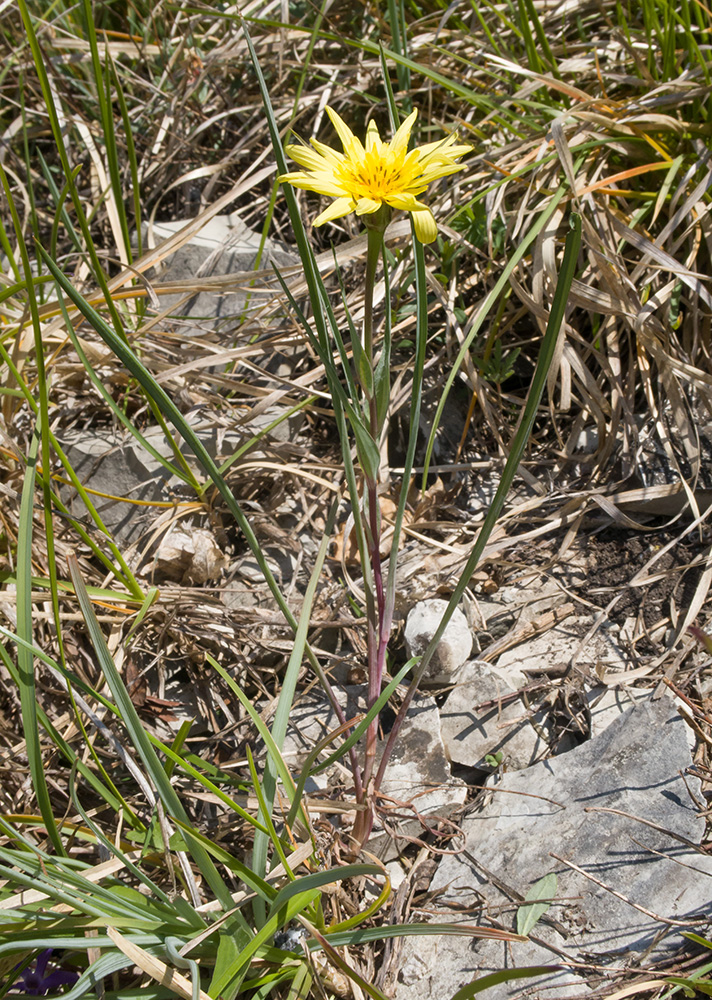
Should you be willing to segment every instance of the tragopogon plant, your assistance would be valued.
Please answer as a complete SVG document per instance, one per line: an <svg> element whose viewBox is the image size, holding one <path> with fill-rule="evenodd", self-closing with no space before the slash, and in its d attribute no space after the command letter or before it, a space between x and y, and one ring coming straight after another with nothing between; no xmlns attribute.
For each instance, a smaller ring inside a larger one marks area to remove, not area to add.
<svg viewBox="0 0 712 1000"><path fill-rule="evenodd" d="M396 570L400 522L396 526L387 575L382 564L382 524L379 495L382 486L380 450L387 423L390 394L390 318L388 308L381 344L374 343L374 290L379 261L382 257L388 289L384 235L394 209L411 213L415 240L428 244L437 238L437 226L432 211L417 198L433 181L463 169L457 161L473 148L468 144L460 144L454 132L438 141L409 150L409 140L418 111L414 111L399 125L390 143L382 140L374 120L369 121L364 144L334 110L326 109L341 141L343 152L336 151L313 137L310 145L287 145L287 152L304 170L281 175L280 181L336 199L314 221L317 226L353 212L364 220L368 235L362 331L351 342L352 367L345 384L357 387L355 398L348 398L345 408L356 441L359 464L359 494L350 497L360 538L368 628L368 708L372 707L380 694L393 618ZM373 807L384 769L375 774L378 716L368 728L362 773L353 777L360 807L353 837L360 846L368 838L373 822ZM350 366L347 352L342 352L342 363Z"/></svg>

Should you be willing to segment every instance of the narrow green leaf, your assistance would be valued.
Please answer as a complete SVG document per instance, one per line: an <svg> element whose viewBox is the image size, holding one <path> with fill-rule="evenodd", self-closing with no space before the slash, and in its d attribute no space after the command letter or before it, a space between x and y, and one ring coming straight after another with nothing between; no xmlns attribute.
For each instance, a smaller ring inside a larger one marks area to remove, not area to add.
<svg viewBox="0 0 712 1000"><path fill-rule="evenodd" d="M192 835L193 830L181 802L152 746L107 646L103 633L95 616L75 556L68 558L71 579L74 585L77 598L100 667L131 739L132 745L140 757L157 792L170 815L183 821L185 834L192 855L211 889L225 909L233 907L230 893L205 849L196 837Z"/></svg>
<svg viewBox="0 0 712 1000"><path fill-rule="evenodd" d="M683 931L682 936L692 941L705 948L712 950L712 940L704 937L693 932Z"/></svg>
<svg viewBox="0 0 712 1000"><path fill-rule="evenodd" d="M570 220L571 228L566 240L563 260L552 305L535 372L519 426L511 444L510 452L497 489L466 565L454 590L442 621L425 652L416 673L418 681L439 643L445 628L461 599L478 564L487 541L498 519L524 453L536 417L563 320L581 243L581 217L574 213Z"/></svg>
<svg viewBox="0 0 712 1000"><path fill-rule="evenodd" d="M211 996L231 996L230 992L243 979L252 958L261 946L267 943L278 930L311 905L321 895L317 889L299 894L290 900L279 910L271 915L251 940L241 951L233 963L220 976L214 975L210 985Z"/></svg>
<svg viewBox="0 0 712 1000"><path fill-rule="evenodd" d="M33 641L33 615L31 595L33 527L33 517L35 498L35 475L40 438L36 432L31 440L21 498L17 544L17 623L18 635L28 645L18 645L17 656L23 729L30 772L39 809L55 850L61 855L66 852L55 820L46 779L39 734L34 667L34 660L30 647Z"/></svg>
<svg viewBox="0 0 712 1000"><path fill-rule="evenodd" d="M516 934L503 931L495 931L491 928L468 924L435 923L391 924L366 928L360 927L345 931L325 932L330 943L336 946L349 946L394 938L440 935L449 936L461 936L501 940L525 941L525 939Z"/></svg>
<svg viewBox="0 0 712 1000"><path fill-rule="evenodd" d="M421 678L437 647L444 631L463 595L481 558L490 535L496 524L524 453L538 410L563 320L581 243L581 217L573 213L570 220L570 230L566 240L563 260L552 305L535 372L519 426L512 441L510 453L493 499L466 564L454 589L440 623L423 655L414 675L387 742L376 778L376 788L380 785L401 725Z"/></svg>
<svg viewBox="0 0 712 1000"><path fill-rule="evenodd" d="M280 909L284 904L297 895L317 888L350 878L373 875L383 877L384 873L381 867L371 864L353 864L304 876L284 886L278 893L271 904L270 915Z"/></svg>
<svg viewBox="0 0 712 1000"><path fill-rule="evenodd" d="M663 980L664 983L681 987L685 995L690 998L695 997L698 992L707 995L712 995L712 982L703 980L697 980L687 979L683 977L670 976Z"/></svg>
<svg viewBox="0 0 712 1000"><path fill-rule="evenodd" d="M533 978L561 971L563 967L552 965L553 966L526 967L504 970L484 976L463 987L452 996L451 1000L467 1000L485 990L502 983L524 978Z"/></svg>
<svg viewBox="0 0 712 1000"><path fill-rule="evenodd" d="M531 245L553 215L568 189L563 184L546 203L539 218L531 227L519 244L494 285L484 300L459 350L445 384L434 416L425 456L422 482L424 489L435 440L435 436L449 393L462 365L463 361L488 314L508 285L511 276Z"/></svg>

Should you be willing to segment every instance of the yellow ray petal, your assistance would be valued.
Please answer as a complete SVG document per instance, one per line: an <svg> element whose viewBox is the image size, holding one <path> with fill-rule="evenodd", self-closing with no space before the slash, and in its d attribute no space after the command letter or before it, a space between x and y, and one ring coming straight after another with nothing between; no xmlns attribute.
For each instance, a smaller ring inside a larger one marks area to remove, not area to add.
<svg viewBox="0 0 712 1000"><path fill-rule="evenodd" d="M341 197L335 201L314 220L314 226L320 226L325 223L336 219L348 214L354 210L354 203L351 198Z"/></svg>
<svg viewBox="0 0 712 1000"><path fill-rule="evenodd" d="M374 148L380 149L382 145L377 124L372 118L368 123L365 147L367 152Z"/></svg>
<svg viewBox="0 0 712 1000"><path fill-rule="evenodd" d="M407 147L410 137L412 127L417 117L417 108L402 122L395 134L390 144L390 149L395 153L399 153Z"/></svg>
<svg viewBox="0 0 712 1000"><path fill-rule="evenodd" d="M313 137L310 140L313 147L326 159L331 163L336 164L343 162L345 158L343 153L337 151Z"/></svg>
<svg viewBox="0 0 712 1000"><path fill-rule="evenodd" d="M394 208L410 212L427 209L426 206L419 203L412 193L405 192L387 196L386 202Z"/></svg>
<svg viewBox="0 0 712 1000"><path fill-rule="evenodd" d="M334 179L332 174L328 172L318 173L297 172L279 176L278 180L280 183L285 181L298 188L313 191L327 196L336 197L344 196L344 189Z"/></svg>
<svg viewBox="0 0 712 1000"><path fill-rule="evenodd" d="M471 151L474 147L468 144L456 144L457 133L453 132L445 138L438 141L426 144L416 149L422 162L435 154L438 154L449 159L460 157Z"/></svg>
<svg viewBox="0 0 712 1000"><path fill-rule="evenodd" d="M365 197L363 198L359 198L355 207L355 211L357 215L371 214L379 210L382 203L376 200Z"/></svg>
<svg viewBox="0 0 712 1000"><path fill-rule="evenodd" d="M365 152L362 144L358 138L354 135L348 126L335 111L326 105L326 110L336 130L347 157L357 157L361 160Z"/></svg>
<svg viewBox="0 0 712 1000"><path fill-rule="evenodd" d="M441 177L451 175L464 169L465 164L440 164L434 163L425 167L418 181L428 185L433 181Z"/></svg>
<svg viewBox="0 0 712 1000"><path fill-rule="evenodd" d="M329 162L325 157L315 150L309 147L298 145L291 145L286 147L287 154L296 162L301 166L311 170L325 170L329 169Z"/></svg>

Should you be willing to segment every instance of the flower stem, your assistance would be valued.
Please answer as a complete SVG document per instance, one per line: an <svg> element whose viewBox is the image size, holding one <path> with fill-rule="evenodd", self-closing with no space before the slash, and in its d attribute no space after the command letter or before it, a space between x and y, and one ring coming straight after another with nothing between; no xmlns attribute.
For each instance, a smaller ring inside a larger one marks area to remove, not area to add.
<svg viewBox="0 0 712 1000"><path fill-rule="evenodd" d="M385 593L381 557L381 519L378 493L379 475L377 470L375 477L364 476L364 499L367 515L367 542L372 571L374 593L368 607L368 631L367 646L368 668L368 708L372 706L380 694L385 661L385 653L388 637L384 632ZM362 352L362 362L358 374L364 398L364 410L367 414L369 432L376 446L380 451L381 424L379 418L375 376L374 339L374 294L377 270L383 247L384 232L388 221L384 212L372 216L367 230L368 239L364 299L364 318ZM362 777L363 810L358 813L353 833L354 838L360 847L367 841L373 824L373 804L370 793L369 783L375 769L378 732L378 717L368 727Z"/></svg>

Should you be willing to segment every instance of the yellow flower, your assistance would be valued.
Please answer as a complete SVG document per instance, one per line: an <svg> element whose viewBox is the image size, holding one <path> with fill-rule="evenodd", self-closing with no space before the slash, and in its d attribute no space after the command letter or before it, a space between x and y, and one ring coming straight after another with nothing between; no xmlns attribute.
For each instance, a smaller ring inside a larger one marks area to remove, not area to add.
<svg viewBox="0 0 712 1000"><path fill-rule="evenodd" d="M305 170L280 176L277 180L336 199L313 223L318 226L353 212L360 216L376 213L385 205L412 213L417 237L423 244L435 241L437 234L437 226L431 210L416 198L436 179L459 171L463 167L455 162L474 147L466 144L456 144L456 134L451 134L441 140L408 151L408 143L417 111L413 111L402 123L389 143L382 141L374 120L368 123L365 147L336 112L327 106L326 110L335 127L344 150L340 153L312 137L312 148L305 145L287 145L286 152Z"/></svg>

